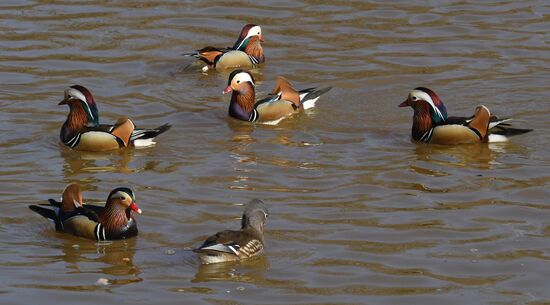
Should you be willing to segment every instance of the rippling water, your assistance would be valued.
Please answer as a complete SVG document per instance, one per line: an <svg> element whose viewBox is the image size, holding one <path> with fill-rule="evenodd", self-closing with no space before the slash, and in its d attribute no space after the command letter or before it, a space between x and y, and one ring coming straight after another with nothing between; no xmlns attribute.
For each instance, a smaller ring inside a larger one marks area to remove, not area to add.
<svg viewBox="0 0 550 305"><path fill-rule="evenodd" d="M126 303L199 304L337 304L540 304L549 302L548 277L550 273L549 166L550 57L549 52L550 7L546 1L282 1L5 1L0 4L0 79L1 187L0 246L0 304L23 304L35 302L70 304ZM259 23L264 31L267 63L256 72L261 93L269 92L277 75L286 75L299 89L315 85L334 86L312 112L289 119L276 126L249 125L226 118L228 99L220 95L228 75L186 69L190 61L179 54L208 45L231 46L244 23ZM26 206L59 196L66 183L78 181L84 186L84 200L101 205L111 188L132 185L144 214L139 217L140 236L136 239L99 244L54 232L52 224L32 213ZM498 115L516 117L515 125L536 130L505 144L446 147L419 145L409 142L412 110L396 107L413 87L428 86L440 94L452 115L468 115L482 102ZM94 93L104 122L112 122L120 116L132 116L140 127L155 126L166 122L174 125L153 148L98 154L73 152L58 144L58 133L68 109L57 105L67 85L82 84ZM271 215L266 228L267 253L264 258L240 264L202 266L189 250L214 231L238 227L243 203L256 196L268 203Z"/></svg>

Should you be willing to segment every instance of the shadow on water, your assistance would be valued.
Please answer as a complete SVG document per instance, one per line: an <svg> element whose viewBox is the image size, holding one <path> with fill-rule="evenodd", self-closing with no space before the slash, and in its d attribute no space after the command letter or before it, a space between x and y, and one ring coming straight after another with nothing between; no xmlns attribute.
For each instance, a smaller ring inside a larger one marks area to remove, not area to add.
<svg viewBox="0 0 550 305"><path fill-rule="evenodd" d="M201 264L198 268L197 272L191 282L196 283L214 281L231 281L251 283L264 281L265 273L269 268L269 260L264 256L240 262L235 262L211 264Z"/></svg>
<svg viewBox="0 0 550 305"><path fill-rule="evenodd" d="M131 163L135 157L147 154L147 151L141 151L132 147L120 149L115 151L107 152L90 152L73 150L63 147L60 150L60 155L65 161L63 168L63 172L66 179L82 173L100 173L111 172L128 174L142 171L145 168L154 168L154 162L149 162L141 168L133 167Z"/></svg>
<svg viewBox="0 0 550 305"><path fill-rule="evenodd" d="M452 146L448 145L440 145L416 144L414 151L417 161L424 161L436 165L442 165L457 168L464 168L468 167L487 170L493 169L501 164L498 160L500 156L510 153L526 153L526 148L508 141L501 143L476 144Z"/></svg>
<svg viewBox="0 0 550 305"><path fill-rule="evenodd" d="M136 249L136 238L124 240L105 242L91 242L87 240L77 239L73 240L71 239L65 239L61 247L62 255L59 257L68 264L67 268L73 270L68 273L79 273L84 272L104 274L112 276L108 283L115 284L125 284L142 281L139 275L141 272L134 262L134 257ZM101 267L88 269L85 265L90 262L96 263Z"/></svg>
<svg viewBox="0 0 550 305"><path fill-rule="evenodd" d="M58 265L62 263L65 276L56 271L57 281L42 281L42 277L47 277L47 274L37 275L33 281L37 283L17 284L12 286L16 287L76 291L110 290L115 287L140 282L144 279L140 277L141 271L134 261L134 257L136 250L136 240L132 239L108 242L96 242L79 238L66 234L58 233L61 241L59 248L61 253L52 255L28 256L35 261L35 265ZM79 274L79 281L74 278L75 274Z"/></svg>

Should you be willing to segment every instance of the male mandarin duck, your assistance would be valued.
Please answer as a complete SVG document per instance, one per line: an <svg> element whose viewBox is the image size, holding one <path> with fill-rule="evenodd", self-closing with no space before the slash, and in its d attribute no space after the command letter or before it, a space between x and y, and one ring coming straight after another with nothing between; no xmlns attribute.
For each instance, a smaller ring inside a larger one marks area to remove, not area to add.
<svg viewBox="0 0 550 305"><path fill-rule="evenodd" d="M254 68L259 64L264 62L265 58L261 44L261 42L264 42L260 26L253 24L247 24L242 29L238 39L232 48L218 48L209 46L192 53L182 54L185 56L193 56L206 63L206 65L203 71L207 71L210 68L221 70L240 67L247 68Z"/></svg>
<svg viewBox="0 0 550 305"><path fill-rule="evenodd" d="M203 264L237 261L257 256L263 253L264 247L264 226L268 216L268 210L264 203L258 199L254 199L247 204L242 217L241 225L241 229L237 231L227 230L219 232L207 238L205 242L197 249L194 250L199 256Z"/></svg>
<svg viewBox="0 0 550 305"><path fill-rule="evenodd" d="M82 193L78 184L74 183L68 185L63 192L61 202L58 202L53 199L49 199L50 204L32 205L28 208L45 217L53 220L57 231L66 232L77 236L100 241L122 239L133 237L138 234L138 228L132 212L142 213L135 202L135 197L134 193L131 189L123 187L114 189L109 195L106 203L104 207L92 205L84 204L82 198ZM51 205L52 209L44 207Z"/></svg>
<svg viewBox="0 0 550 305"><path fill-rule="evenodd" d="M90 91L84 87L79 85L75 85L68 88L64 91L64 98L58 105L69 105L70 111L66 120L61 129L60 136L62 143L71 148L79 150L92 151L103 151L116 149L129 146L141 147L148 146L155 144L154 138L167 130L171 127L168 123L153 129L137 129L132 121L128 118L121 118L113 125L99 124L99 115L96 103Z"/></svg>
<svg viewBox="0 0 550 305"><path fill-rule="evenodd" d="M522 134L533 130L512 128L507 122L510 118L499 118L492 115L487 107L483 105L476 107L474 114L470 117L448 117L446 108L439 96L433 91L427 88L419 87L410 92L407 99L398 106L402 107L411 106L414 110L412 132L412 138L417 141L438 144L456 144L477 143L500 142L507 141L507 136Z"/></svg>
<svg viewBox="0 0 550 305"><path fill-rule="evenodd" d="M257 101L255 99L255 81L251 74L242 70L235 70L229 75L228 85L223 92L224 94L232 92L231 100L229 108L229 115L237 119L245 121L276 124L282 119L290 115L315 106L315 103L321 95L329 91L332 87L320 88L310 88L298 91L294 89L290 83L284 77L278 76L274 90L270 95Z"/></svg>

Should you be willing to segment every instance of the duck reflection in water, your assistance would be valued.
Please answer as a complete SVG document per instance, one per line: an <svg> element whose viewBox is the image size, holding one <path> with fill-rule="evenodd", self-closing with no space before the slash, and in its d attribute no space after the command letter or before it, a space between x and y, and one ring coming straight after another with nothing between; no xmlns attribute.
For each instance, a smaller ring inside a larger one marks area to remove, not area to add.
<svg viewBox="0 0 550 305"><path fill-rule="evenodd" d="M136 239L121 240L106 242L92 242L79 238L70 236L65 238L61 248L62 254L60 258L67 263L70 270L68 273L90 273L97 274L98 280L106 278L109 284L118 285L122 285L139 282L143 280L139 276L141 272L138 267L134 264L134 257L136 249Z"/></svg>
<svg viewBox="0 0 550 305"><path fill-rule="evenodd" d="M265 255L249 260L237 262L210 264L200 264L197 272L192 282L196 283L214 281L232 281L250 283L260 283L265 281L265 273L269 267L269 263L267 258Z"/></svg>
<svg viewBox="0 0 550 305"><path fill-rule="evenodd" d="M256 127L252 124L246 124L241 121L238 121L227 117L226 121L229 128L233 133L233 135L231 138L231 142L241 144L248 144L255 143L258 141L252 137L252 133L253 133Z"/></svg>
<svg viewBox="0 0 550 305"><path fill-rule="evenodd" d="M475 144L459 145L455 146L437 145L416 144L415 151L416 159L420 161L424 161L441 165L456 167L472 167L480 169L492 169L500 164L498 157L504 154L513 153L518 153L522 154L526 152L525 148L511 142L502 142L504 143Z"/></svg>
<svg viewBox="0 0 550 305"><path fill-rule="evenodd" d="M228 126L233 132L233 134L229 141L231 143L229 146L229 155L232 160L232 167L235 173L232 179L233 184L229 187L233 189L244 189L251 190L249 183L249 177L250 173L256 170L257 156L255 152L249 148L258 141L251 135L256 127L250 124L244 124L243 122L228 118L227 121Z"/></svg>
<svg viewBox="0 0 550 305"><path fill-rule="evenodd" d="M90 152L76 151L64 148L59 151L65 162L63 169L65 178L82 173L114 172L117 173L129 173L138 172L145 168L151 168L155 167L155 162L148 162L141 168L131 167L131 163L135 157L137 157L148 154L149 150L121 149L111 152Z"/></svg>

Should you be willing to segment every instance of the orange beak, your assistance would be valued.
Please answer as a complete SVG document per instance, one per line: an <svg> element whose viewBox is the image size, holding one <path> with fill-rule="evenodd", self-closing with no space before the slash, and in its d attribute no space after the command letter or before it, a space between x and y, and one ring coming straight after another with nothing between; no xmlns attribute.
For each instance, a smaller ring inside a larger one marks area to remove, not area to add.
<svg viewBox="0 0 550 305"><path fill-rule="evenodd" d="M233 90L229 84L223 91L222 93L225 94L232 92Z"/></svg>
<svg viewBox="0 0 550 305"><path fill-rule="evenodd" d="M142 210L139 208L135 202L132 202L130 205L131 210L132 210L138 213L138 214L142 214Z"/></svg>

